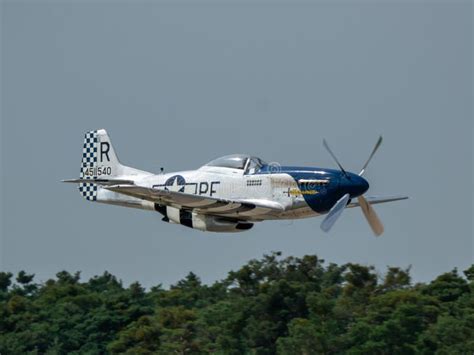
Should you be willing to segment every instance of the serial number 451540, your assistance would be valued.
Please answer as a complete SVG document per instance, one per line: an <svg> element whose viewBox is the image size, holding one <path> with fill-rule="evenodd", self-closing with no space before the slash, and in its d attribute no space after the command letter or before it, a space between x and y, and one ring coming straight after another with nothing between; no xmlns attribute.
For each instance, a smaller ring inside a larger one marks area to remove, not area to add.
<svg viewBox="0 0 474 355"><path fill-rule="evenodd" d="M111 167L88 167L90 168L86 168L83 173L85 177L86 176L95 176L110 175L112 174L112 170Z"/></svg>

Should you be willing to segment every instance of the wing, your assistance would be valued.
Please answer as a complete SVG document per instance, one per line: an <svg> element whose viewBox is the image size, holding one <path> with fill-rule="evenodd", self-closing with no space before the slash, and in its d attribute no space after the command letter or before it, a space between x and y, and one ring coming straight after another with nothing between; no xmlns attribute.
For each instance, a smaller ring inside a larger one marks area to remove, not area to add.
<svg viewBox="0 0 474 355"><path fill-rule="evenodd" d="M397 196L377 197L373 196L371 197L367 196L369 197L365 197L366 199L371 205L384 203L408 199L410 197L406 196ZM358 201L350 202L347 206L347 208L357 207L361 206L360 205Z"/></svg>
<svg viewBox="0 0 474 355"><path fill-rule="evenodd" d="M278 203L271 201L248 199L233 200L185 193L145 187L134 185L115 185L113 186L103 186L105 189L126 195L149 201L157 204L170 206L183 209L194 210L199 213L211 215L231 217L237 217L240 219L250 219L254 218L258 219L259 215L271 213L273 214L284 211L284 207Z"/></svg>

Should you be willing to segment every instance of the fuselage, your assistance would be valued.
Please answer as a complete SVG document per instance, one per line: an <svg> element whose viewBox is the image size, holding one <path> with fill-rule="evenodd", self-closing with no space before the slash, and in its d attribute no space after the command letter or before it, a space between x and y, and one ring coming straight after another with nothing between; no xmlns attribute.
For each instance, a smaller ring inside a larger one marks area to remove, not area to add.
<svg viewBox="0 0 474 355"><path fill-rule="evenodd" d="M341 171L314 167L296 167L273 165L265 165L250 174L244 170L225 167L204 166L196 170L146 176L136 181L138 185L154 189L179 192L221 199L251 202L274 203L283 207L281 211L259 209L239 210L227 216L250 221L259 221L269 219L294 219L312 217L327 213L339 198L348 192L352 198L362 195L369 187L367 182L356 174L348 173L344 175ZM104 199L111 201L111 197Z"/></svg>

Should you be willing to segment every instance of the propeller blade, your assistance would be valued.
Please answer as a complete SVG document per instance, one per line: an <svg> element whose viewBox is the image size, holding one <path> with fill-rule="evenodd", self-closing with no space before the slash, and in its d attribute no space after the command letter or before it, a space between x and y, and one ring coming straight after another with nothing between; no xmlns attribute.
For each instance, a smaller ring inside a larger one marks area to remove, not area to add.
<svg viewBox="0 0 474 355"><path fill-rule="evenodd" d="M338 166L339 168L343 173L346 177L348 176L346 172L340 163L335 155L330 148L326 140L324 138L323 140L323 145L332 157Z"/></svg>
<svg viewBox="0 0 474 355"><path fill-rule="evenodd" d="M363 196L359 196L358 199L359 204L371 228L376 236L380 236L384 231L384 228L382 223L378 217L374 209L373 208Z"/></svg>
<svg viewBox="0 0 474 355"><path fill-rule="evenodd" d="M379 138L373 149L371 154L359 173L359 176L362 176L364 173L366 168L380 146L383 140L382 136L379 136Z"/></svg>
<svg viewBox="0 0 474 355"><path fill-rule="evenodd" d="M350 198L350 194L346 194L340 198L334 205L329 212L325 218L322 222L320 227L324 232L328 232L340 216L344 210Z"/></svg>

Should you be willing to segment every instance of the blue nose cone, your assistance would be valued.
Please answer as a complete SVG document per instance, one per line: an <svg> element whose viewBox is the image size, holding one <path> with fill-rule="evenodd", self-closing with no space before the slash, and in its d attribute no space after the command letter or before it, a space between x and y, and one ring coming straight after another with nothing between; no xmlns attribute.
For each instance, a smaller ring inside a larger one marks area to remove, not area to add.
<svg viewBox="0 0 474 355"><path fill-rule="evenodd" d="M368 182L363 178L356 174L352 173L347 173L347 177L342 174L340 181L340 187L345 193L349 193L351 198L354 198L364 194L369 188Z"/></svg>

